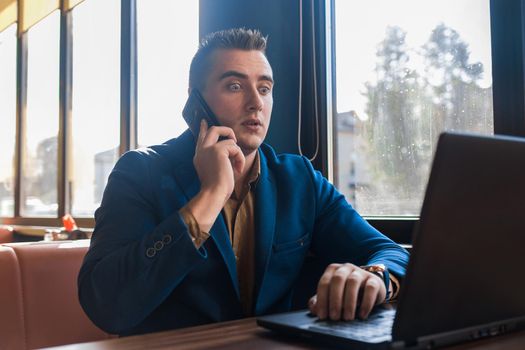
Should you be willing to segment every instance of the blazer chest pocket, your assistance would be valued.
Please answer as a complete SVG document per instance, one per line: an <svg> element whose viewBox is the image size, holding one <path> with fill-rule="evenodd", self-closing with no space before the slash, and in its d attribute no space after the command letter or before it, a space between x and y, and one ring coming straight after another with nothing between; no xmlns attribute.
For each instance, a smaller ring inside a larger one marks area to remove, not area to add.
<svg viewBox="0 0 525 350"><path fill-rule="evenodd" d="M274 243L273 246L273 252L275 253L279 253L292 252L299 249L304 248L309 246L311 238L311 234L307 233L306 234L297 239L288 242L278 243Z"/></svg>

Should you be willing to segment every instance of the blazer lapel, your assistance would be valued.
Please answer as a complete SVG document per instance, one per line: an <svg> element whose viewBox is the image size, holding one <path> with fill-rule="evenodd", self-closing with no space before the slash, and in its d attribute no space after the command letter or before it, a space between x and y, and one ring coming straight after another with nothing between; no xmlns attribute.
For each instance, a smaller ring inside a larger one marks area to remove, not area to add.
<svg viewBox="0 0 525 350"><path fill-rule="evenodd" d="M276 190L273 175L268 168L267 161L262 151L259 151L261 166L260 178L257 184L255 202L255 286L256 296L255 313L259 315L259 309L264 306L265 301L263 298L266 293L261 292L264 286L264 277L267 269L272 247L275 231L276 209Z"/></svg>
<svg viewBox="0 0 525 350"><path fill-rule="evenodd" d="M240 301L240 296L237 273L236 265L236 261L229 235L223 216L221 211L221 213L216 220L210 232L210 234L222 256L226 264L230 277L238 298Z"/></svg>
<svg viewBox="0 0 525 350"><path fill-rule="evenodd" d="M195 144L195 140L189 140L187 132L180 136L188 138L188 142L185 142L181 150L183 157L176 162L176 168L173 175L181 188L188 201L197 195L200 190L200 182L192 161L194 153ZM238 298L239 298L239 291L236 267L236 261L225 222L221 211L210 231L211 238L213 239L225 262L232 282Z"/></svg>

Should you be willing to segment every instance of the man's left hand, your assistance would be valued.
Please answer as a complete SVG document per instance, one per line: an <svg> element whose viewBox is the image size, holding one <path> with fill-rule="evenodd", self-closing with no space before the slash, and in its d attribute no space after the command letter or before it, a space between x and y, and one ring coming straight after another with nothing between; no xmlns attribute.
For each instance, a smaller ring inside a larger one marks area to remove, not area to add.
<svg viewBox="0 0 525 350"><path fill-rule="evenodd" d="M329 318L332 320L352 320L358 317L365 320L374 306L385 301L386 295L386 289L385 284L380 277L359 267L349 263L345 264L332 264L327 267L318 284L317 290L317 294L312 297L309 302L309 307L310 311L321 319Z"/></svg>

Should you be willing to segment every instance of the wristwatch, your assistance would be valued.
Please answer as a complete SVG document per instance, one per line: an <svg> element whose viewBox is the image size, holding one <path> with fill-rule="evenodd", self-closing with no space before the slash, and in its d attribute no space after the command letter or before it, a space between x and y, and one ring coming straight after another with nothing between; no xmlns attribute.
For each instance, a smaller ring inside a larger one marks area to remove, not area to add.
<svg viewBox="0 0 525 350"><path fill-rule="evenodd" d="M359 266L363 269L378 276L378 277L382 278L386 288L386 294L385 301L388 301L390 297L390 288L389 290L390 282L389 274L388 270L384 264L372 264L374 265Z"/></svg>

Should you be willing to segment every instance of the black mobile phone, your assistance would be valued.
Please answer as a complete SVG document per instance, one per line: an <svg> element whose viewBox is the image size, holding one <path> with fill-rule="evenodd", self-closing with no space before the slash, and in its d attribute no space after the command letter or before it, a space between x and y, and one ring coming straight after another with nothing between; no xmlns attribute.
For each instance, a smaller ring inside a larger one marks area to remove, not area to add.
<svg viewBox="0 0 525 350"><path fill-rule="evenodd" d="M220 125L216 117L207 104L202 96L198 90L194 88L191 91L188 99L184 107L182 114L184 119L188 125L195 137L197 137L199 133L201 120L204 119L208 122L208 127L213 126L218 126Z"/></svg>

